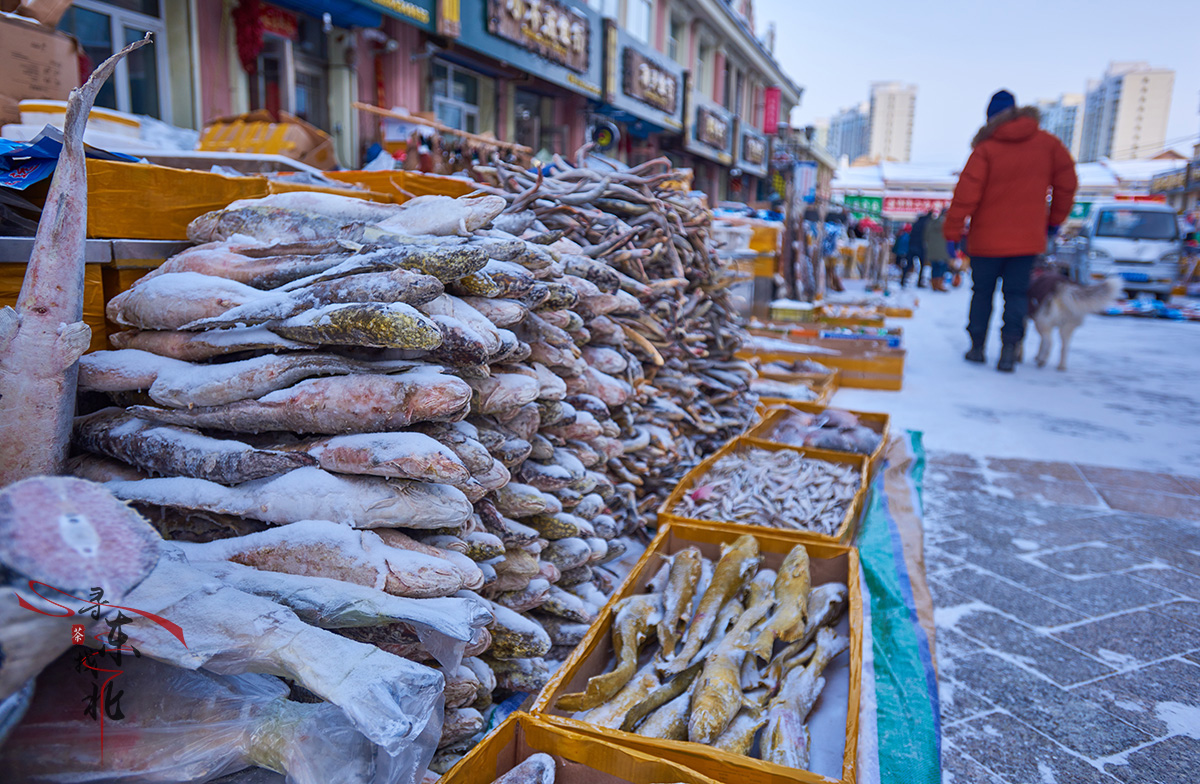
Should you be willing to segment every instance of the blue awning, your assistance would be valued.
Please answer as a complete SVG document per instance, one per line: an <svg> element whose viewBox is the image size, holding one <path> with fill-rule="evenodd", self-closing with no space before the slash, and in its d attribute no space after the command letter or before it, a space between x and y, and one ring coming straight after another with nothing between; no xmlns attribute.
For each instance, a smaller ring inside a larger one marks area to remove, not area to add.
<svg viewBox="0 0 1200 784"><path fill-rule="evenodd" d="M382 24L382 14L375 6L355 0L268 0L273 4L322 19L325 13L330 14L332 25L343 28L357 27L364 28L379 28Z"/></svg>

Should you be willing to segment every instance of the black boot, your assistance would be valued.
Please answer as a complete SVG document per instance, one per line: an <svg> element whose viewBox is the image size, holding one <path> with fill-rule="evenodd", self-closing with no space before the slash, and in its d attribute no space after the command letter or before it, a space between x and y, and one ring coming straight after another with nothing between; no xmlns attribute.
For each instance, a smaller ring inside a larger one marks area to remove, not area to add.
<svg viewBox="0 0 1200 784"><path fill-rule="evenodd" d="M964 356L967 361L981 364L986 362L985 351L985 345L983 339L977 340L972 337L972 345L970 349Z"/></svg>
<svg viewBox="0 0 1200 784"><path fill-rule="evenodd" d="M1001 355L998 361L997 370L1004 372L1014 372L1017 355L1017 344L1013 343L1004 343L1002 346Z"/></svg>

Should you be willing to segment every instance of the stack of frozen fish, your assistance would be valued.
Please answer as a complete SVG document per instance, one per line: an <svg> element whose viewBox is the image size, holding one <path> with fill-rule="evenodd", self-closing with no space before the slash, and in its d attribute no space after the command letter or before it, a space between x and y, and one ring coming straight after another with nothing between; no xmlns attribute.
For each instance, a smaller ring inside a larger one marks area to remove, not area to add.
<svg viewBox="0 0 1200 784"><path fill-rule="evenodd" d="M632 381L614 374L637 364L615 324L606 334L585 328L611 312L637 313L642 302L617 288L602 261L565 258L539 225L484 230L506 205L502 199L426 197L397 207L320 194L288 194L235 204L194 221L190 232L199 245L178 255L109 303L109 318L130 329L112 336L118 350L87 355L80 364L85 414L77 420L72 470L134 505L202 571L229 586L283 603L304 619L347 639L443 671L446 705L435 767L445 768L476 741L496 696L537 690L579 639L624 573L605 566L640 549L627 533L640 522L634 486L611 475L628 453L649 447L630 429ZM451 652L413 623L341 607L369 597L462 601L477 622ZM571 269L607 281L603 288Z"/></svg>

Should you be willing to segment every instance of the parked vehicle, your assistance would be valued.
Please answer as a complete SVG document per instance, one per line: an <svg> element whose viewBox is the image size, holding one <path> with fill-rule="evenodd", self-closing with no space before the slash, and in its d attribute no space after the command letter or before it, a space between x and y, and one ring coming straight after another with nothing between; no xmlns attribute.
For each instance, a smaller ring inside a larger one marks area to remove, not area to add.
<svg viewBox="0 0 1200 784"><path fill-rule="evenodd" d="M1179 274L1183 242L1174 210L1168 205L1149 202L1117 202L1093 203L1089 216L1077 236L1059 243L1056 249L1057 260L1069 266L1072 278L1081 284L1112 276L1121 276L1126 295L1134 299L1139 292L1152 292L1159 300L1168 301Z"/></svg>

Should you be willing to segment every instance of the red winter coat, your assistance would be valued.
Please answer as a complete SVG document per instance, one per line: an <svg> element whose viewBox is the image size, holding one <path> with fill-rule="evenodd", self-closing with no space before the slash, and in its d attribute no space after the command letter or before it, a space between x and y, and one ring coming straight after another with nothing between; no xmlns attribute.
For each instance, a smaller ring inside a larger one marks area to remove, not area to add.
<svg viewBox="0 0 1200 784"><path fill-rule="evenodd" d="M1045 251L1048 226L1060 226L1069 216L1077 185L1074 163L1068 151L1054 135L1039 129L1037 109L1028 107L1010 109L995 115L977 134L972 144L973 151L959 178L943 229L944 238L958 242L962 235L966 218L971 218L969 254L973 256L994 257L1037 255ZM1047 205L1047 196L1052 190L1052 197Z"/></svg>

